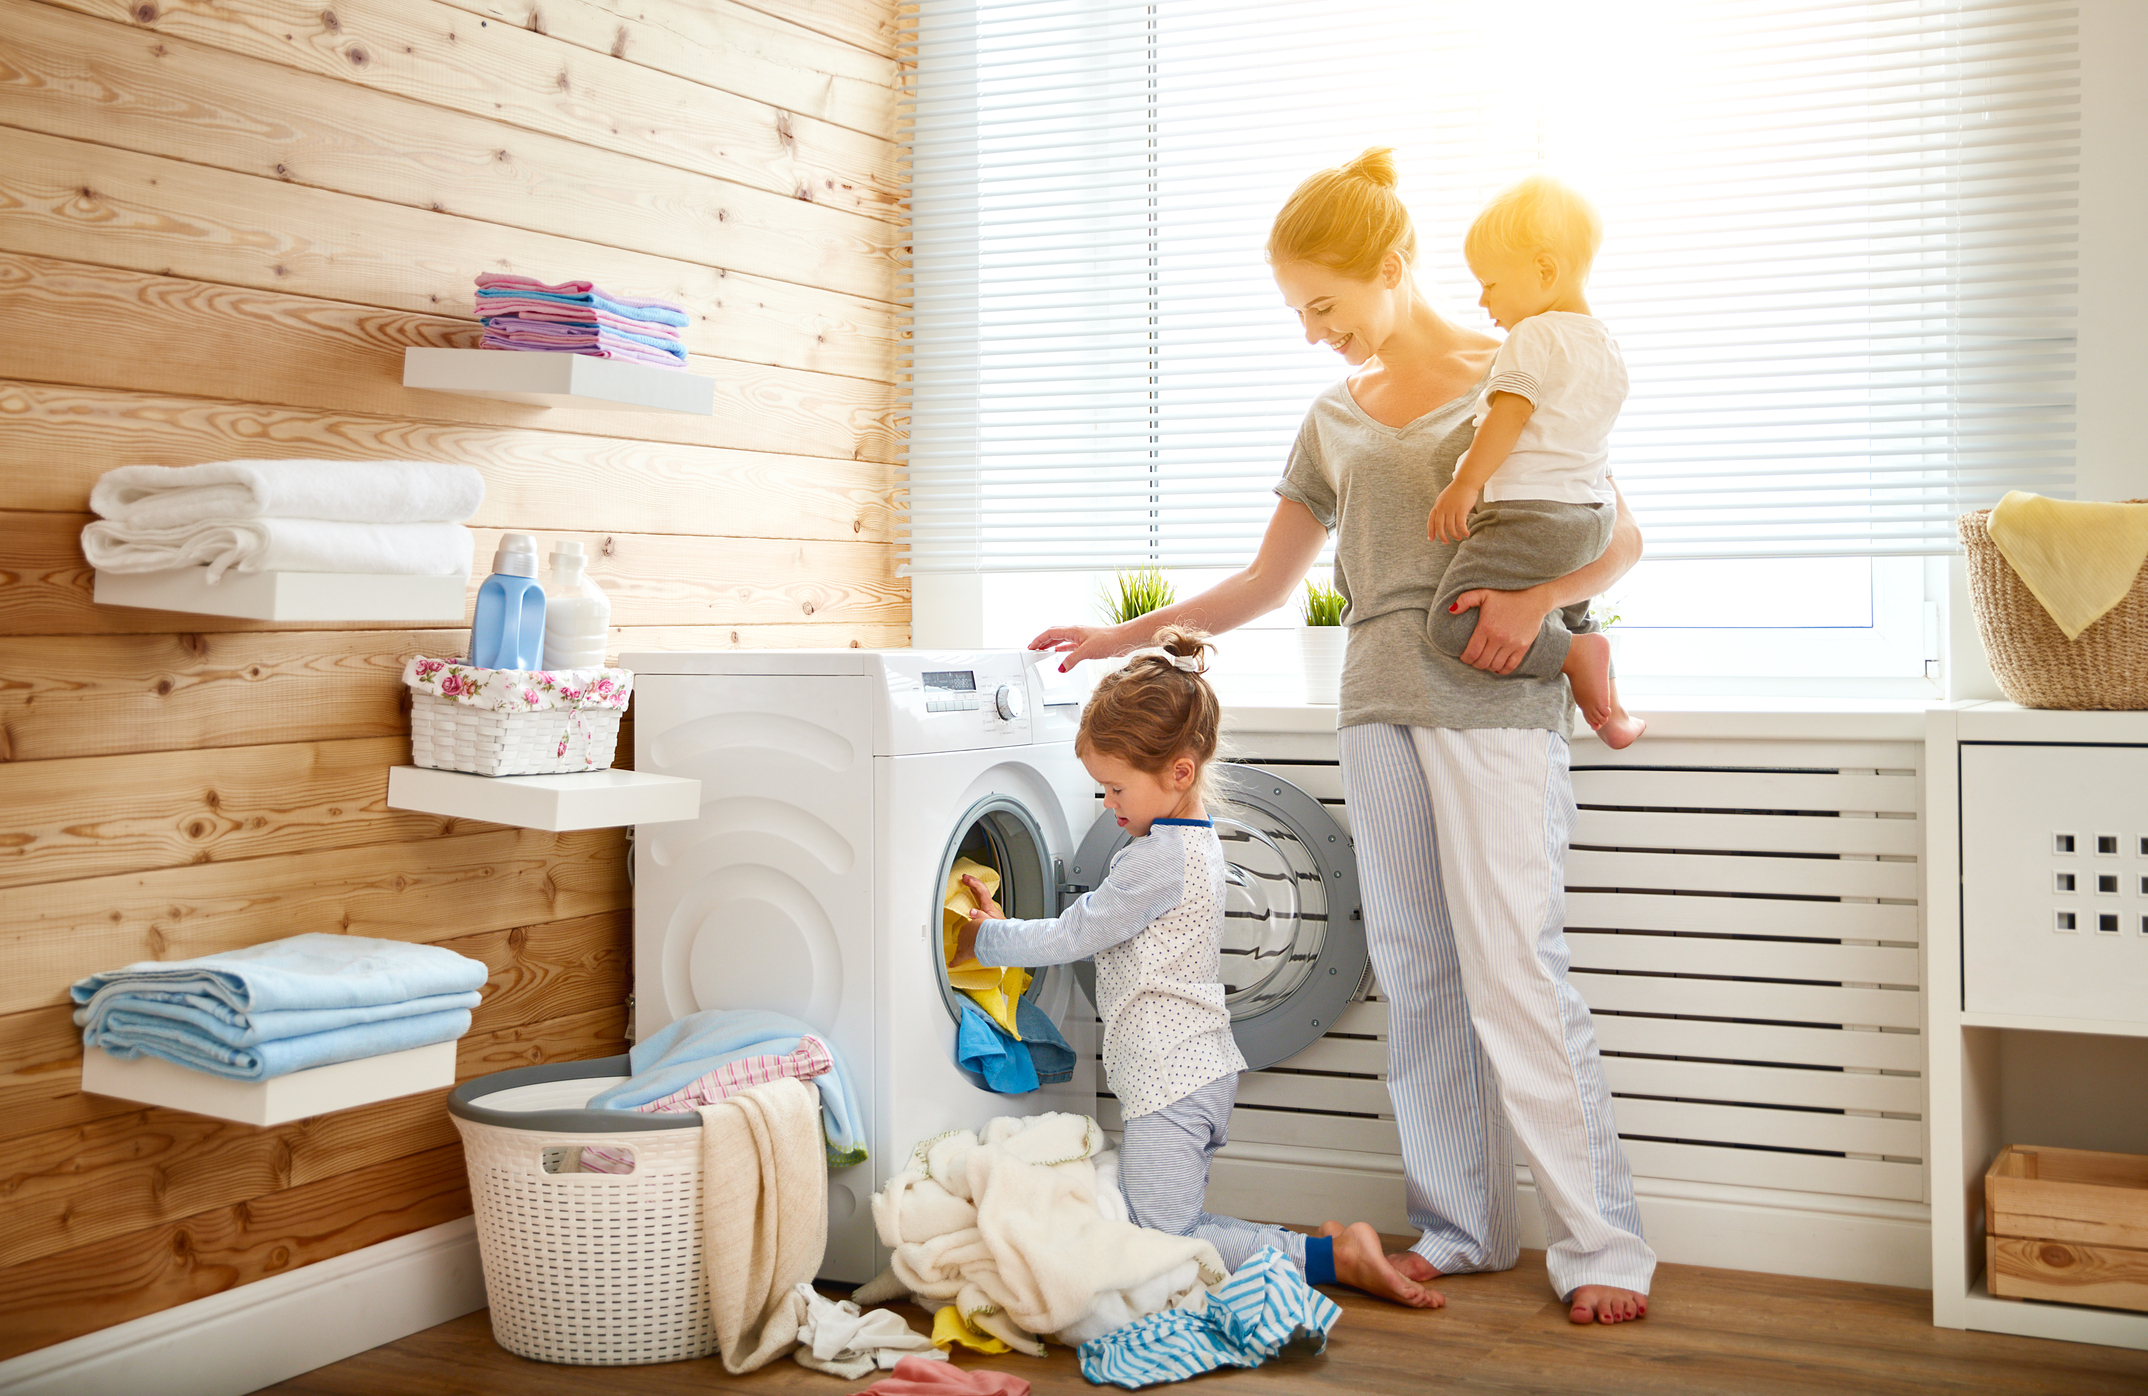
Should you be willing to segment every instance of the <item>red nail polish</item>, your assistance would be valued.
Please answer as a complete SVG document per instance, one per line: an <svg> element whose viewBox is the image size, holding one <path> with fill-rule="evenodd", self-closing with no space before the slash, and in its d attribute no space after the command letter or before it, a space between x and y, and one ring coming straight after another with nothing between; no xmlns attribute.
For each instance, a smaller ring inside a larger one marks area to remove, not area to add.
<svg viewBox="0 0 2148 1396"><path fill-rule="evenodd" d="M1458 602L1450 605L1449 610L1450 613L1458 613L1459 607Z"/></svg>

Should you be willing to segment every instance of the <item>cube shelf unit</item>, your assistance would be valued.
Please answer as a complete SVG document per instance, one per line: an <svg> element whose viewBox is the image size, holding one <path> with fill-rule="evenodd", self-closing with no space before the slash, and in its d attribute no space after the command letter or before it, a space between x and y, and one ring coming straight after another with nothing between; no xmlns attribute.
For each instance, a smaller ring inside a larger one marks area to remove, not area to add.
<svg viewBox="0 0 2148 1396"><path fill-rule="evenodd" d="M2008 703L1976 703L1933 712L1928 731L1929 926L1928 1011L1934 1318L1936 1325L2148 1349L2148 1313L1992 1296L1986 1282L1985 1173L2007 1145L2148 1154L2148 712L2066 712L2024 709Z"/></svg>

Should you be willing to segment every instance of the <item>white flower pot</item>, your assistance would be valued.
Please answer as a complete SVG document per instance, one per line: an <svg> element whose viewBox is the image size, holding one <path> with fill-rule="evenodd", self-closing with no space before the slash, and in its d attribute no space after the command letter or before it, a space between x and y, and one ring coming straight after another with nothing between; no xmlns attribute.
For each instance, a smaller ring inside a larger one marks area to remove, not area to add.
<svg viewBox="0 0 2148 1396"><path fill-rule="evenodd" d="M1346 644L1346 628L1341 626L1307 626L1299 627L1304 669L1306 702L1317 705L1336 705L1339 700L1339 683Z"/></svg>

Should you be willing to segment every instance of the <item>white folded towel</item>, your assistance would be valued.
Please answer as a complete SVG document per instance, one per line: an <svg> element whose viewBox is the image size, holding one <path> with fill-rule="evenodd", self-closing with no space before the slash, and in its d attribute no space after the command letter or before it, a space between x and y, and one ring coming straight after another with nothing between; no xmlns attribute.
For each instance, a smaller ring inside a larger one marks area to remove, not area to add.
<svg viewBox="0 0 2148 1396"><path fill-rule="evenodd" d="M81 539L86 559L97 569L119 573L151 572L206 565L209 583L214 584L228 568L242 572L283 571L324 573L469 576L472 567L473 537L461 524L438 522L382 524L295 518L209 520L176 527L150 529L101 519L86 526Z"/></svg>
<svg viewBox="0 0 2148 1396"><path fill-rule="evenodd" d="M473 467L423 462L291 460L285 461L230 461L179 467L125 466L104 472L93 489L89 506L103 518L135 528L164 529L205 522L255 518L311 519L384 524L467 521L481 505L485 488L482 475Z"/></svg>

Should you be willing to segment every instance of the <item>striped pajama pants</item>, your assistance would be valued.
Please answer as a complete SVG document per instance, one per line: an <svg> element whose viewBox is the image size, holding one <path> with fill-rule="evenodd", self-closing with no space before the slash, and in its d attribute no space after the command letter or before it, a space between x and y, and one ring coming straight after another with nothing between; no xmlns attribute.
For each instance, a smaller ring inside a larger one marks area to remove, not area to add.
<svg viewBox="0 0 2148 1396"><path fill-rule="evenodd" d="M1575 813L1565 738L1547 729L1443 729L1367 723L1340 730L1340 762L1359 867L1372 969L1389 1007L1389 1088L1400 1130L1410 1222L1423 1232L1413 1248L1444 1274L1509 1268L1518 1260L1514 1145L1530 1163L1547 1227L1549 1276L1562 1299L1584 1284L1608 1284L1647 1293L1656 1258L1644 1241L1628 1165L1618 1138L1589 1010L1567 980L1563 865Z"/></svg>

